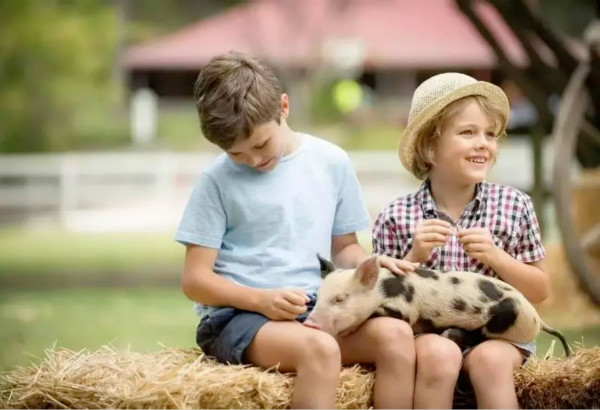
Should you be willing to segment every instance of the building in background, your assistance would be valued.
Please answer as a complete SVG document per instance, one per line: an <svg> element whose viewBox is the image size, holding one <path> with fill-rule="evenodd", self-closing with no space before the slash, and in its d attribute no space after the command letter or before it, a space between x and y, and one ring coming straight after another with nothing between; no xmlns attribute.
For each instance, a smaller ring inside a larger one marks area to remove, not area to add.
<svg viewBox="0 0 600 410"><path fill-rule="evenodd" d="M434 73L451 70L470 74L481 80L500 82L496 59L489 47L455 5L454 0L253 0L159 38L126 48L123 60L128 74L132 91L145 86L153 89L161 99L174 99L191 96L193 83L199 70L214 56L233 49L254 54L271 63L278 71L295 100L306 100L308 91L336 78L355 78L373 91L373 105L396 113L408 111L409 99L417 84ZM492 8L482 4L480 11L492 31L497 33L510 58L524 64L526 57L512 33Z"/></svg>

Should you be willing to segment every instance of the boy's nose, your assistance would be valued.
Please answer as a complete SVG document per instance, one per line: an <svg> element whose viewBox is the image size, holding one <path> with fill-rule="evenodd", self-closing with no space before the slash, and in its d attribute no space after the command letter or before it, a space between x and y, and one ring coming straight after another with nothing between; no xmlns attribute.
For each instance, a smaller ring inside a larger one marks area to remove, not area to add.
<svg viewBox="0 0 600 410"><path fill-rule="evenodd" d="M477 146L481 147L485 147L487 146L489 142L485 132L481 132L477 134Z"/></svg>

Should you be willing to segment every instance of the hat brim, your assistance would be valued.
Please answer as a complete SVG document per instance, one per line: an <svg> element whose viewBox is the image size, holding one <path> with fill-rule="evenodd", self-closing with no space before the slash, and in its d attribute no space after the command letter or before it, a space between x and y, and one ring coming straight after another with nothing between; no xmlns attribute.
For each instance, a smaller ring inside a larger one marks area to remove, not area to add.
<svg viewBox="0 0 600 410"><path fill-rule="evenodd" d="M505 115L506 121L508 121L510 110L509 103L505 93L500 87L488 82L478 81L479 82L464 86L445 95L427 106L414 118L410 121L401 136L398 151L400 159L403 165L407 170L412 171L415 155L415 143L419 130L440 112L445 107L453 102L466 97L479 95L489 99L500 104ZM501 131L504 132L507 123L503 123Z"/></svg>

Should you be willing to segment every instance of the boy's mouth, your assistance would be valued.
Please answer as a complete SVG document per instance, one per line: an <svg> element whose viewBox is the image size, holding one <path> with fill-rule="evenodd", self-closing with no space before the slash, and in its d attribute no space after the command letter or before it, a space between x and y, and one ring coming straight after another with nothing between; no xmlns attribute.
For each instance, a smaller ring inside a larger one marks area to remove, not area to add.
<svg viewBox="0 0 600 410"><path fill-rule="evenodd" d="M257 169L263 169L269 166L270 165L273 158L271 158L256 166Z"/></svg>
<svg viewBox="0 0 600 410"><path fill-rule="evenodd" d="M467 160L468 161L472 163L479 164L484 164L487 162L487 158L481 156L478 156L474 157L468 157Z"/></svg>

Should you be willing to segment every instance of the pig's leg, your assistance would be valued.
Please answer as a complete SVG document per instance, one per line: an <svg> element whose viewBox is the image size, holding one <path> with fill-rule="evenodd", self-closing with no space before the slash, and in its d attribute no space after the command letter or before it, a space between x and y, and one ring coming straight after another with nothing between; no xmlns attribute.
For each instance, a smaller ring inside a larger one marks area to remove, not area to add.
<svg viewBox="0 0 600 410"><path fill-rule="evenodd" d="M461 347L462 349L475 346L479 344L487 338L482 334L480 329L469 331L464 329L458 328L450 328L442 332L441 336L445 337L453 341Z"/></svg>
<svg viewBox="0 0 600 410"><path fill-rule="evenodd" d="M414 386L415 364L414 339L412 330L407 322L388 317L381 317L368 320L353 333L339 340L343 364L364 363L373 363L376 367L376 373L374 391L374 407L379 408L412 408Z"/></svg>
<svg viewBox="0 0 600 410"><path fill-rule="evenodd" d="M264 368L268 368L278 365L281 371L296 371L297 375L291 403L291 408L335 408L336 389L338 384L341 365L340 351L337 341L330 335L324 332L306 327L295 321L270 321L261 327L246 352L245 358L249 362Z"/></svg>

